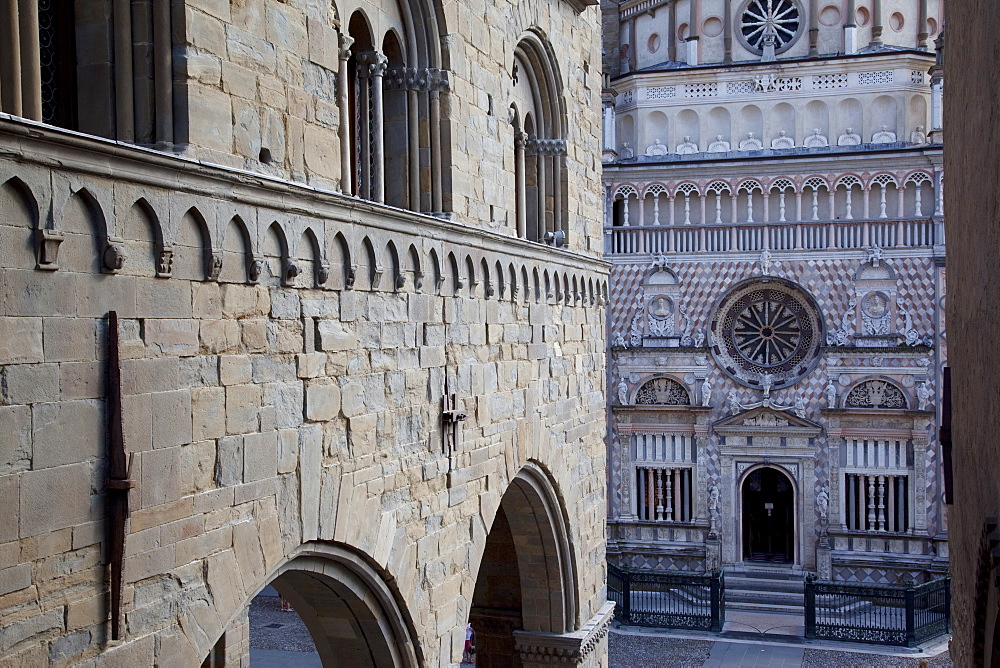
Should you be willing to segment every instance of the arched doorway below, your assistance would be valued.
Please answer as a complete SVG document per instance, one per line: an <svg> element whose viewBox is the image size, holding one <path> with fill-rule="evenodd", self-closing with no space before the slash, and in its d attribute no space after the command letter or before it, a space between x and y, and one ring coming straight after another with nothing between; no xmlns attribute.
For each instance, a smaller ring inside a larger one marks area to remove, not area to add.
<svg viewBox="0 0 1000 668"><path fill-rule="evenodd" d="M576 613L576 584L566 526L554 489L546 474L534 464L527 464L516 476L504 494L489 532L478 573L469 618L476 638L475 668L517 668L523 665L521 657L524 644L543 645L554 637L574 630Z"/></svg>
<svg viewBox="0 0 1000 668"><path fill-rule="evenodd" d="M745 561L781 563L791 563L794 559L794 490L792 482L784 473L775 468L764 467L751 471L744 480L742 487L742 517L743 557Z"/></svg>

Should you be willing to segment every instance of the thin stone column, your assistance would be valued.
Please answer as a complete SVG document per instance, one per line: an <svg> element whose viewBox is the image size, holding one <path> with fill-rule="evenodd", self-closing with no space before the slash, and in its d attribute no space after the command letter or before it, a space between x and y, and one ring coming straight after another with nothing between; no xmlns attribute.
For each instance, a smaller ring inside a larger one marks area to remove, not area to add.
<svg viewBox="0 0 1000 668"><path fill-rule="evenodd" d="M917 41L917 48L922 49L927 49L929 36L928 27L928 0L919 0L919 19Z"/></svg>
<svg viewBox="0 0 1000 668"><path fill-rule="evenodd" d="M430 121L432 192L432 208L434 212L443 212L443 199L441 159L441 146L440 125L441 121L440 100L440 92L431 90L430 97L430 109L431 123Z"/></svg>
<svg viewBox="0 0 1000 668"><path fill-rule="evenodd" d="M698 28L700 26L699 13L700 3L696 2L690 2L689 36L687 40L687 64L690 66L698 65L698 41L699 43Z"/></svg>
<svg viewBox="0 0 1000 668"><path fill-rule="evenodd" d="M857 30L856 21L856 0L848 0L847 5L847 10L843 29L844 49L844 54L852 54L856 52L856 34Z"/></svg>
<svg viewBox="0 0 1000 668"><path fill-rule="evenodd" d="M173 128L172 51L170 7L170 0L153 0L154 67L155 87L155 141L159 143L170 143L174 142Z"/></svg>
<svg viewBox="0 0 1000 668"><path fill-rule="evenodd" d="M872 24L873 22L871 46L879 46L883 44L882 35L884 25L883 22L883 5L882 0L873 0Z"/></svg>
<svg viewBox="0 0 1000 668"><path fill-rule="evenodd" d="M525 153L526 135L518 131L514 136L515 158L516 190L516 224L517 236L520 238L526 238L526 196L525 173Z"/></svg>
<svg viewBox="0 0 1000 668"><path fill-rule="evenodd" d="M371 197L375 202L385 202L385 172L383 79L388 60L386 56L378 52L372 51L360 55L359 60L367 68L367 87L370 94L371 114L371 127L369 128L371 149L370 173Z"/></svg>
<svg viewBox="0 0 1000 668"><path fill-rule="evenodd" d="M537 163L537 197L538 195L537 236L537 240L543 240L547 230L546 223L547 190L546 179L546 171L545 156L539 149L537 140L533 141Z"/></svg>
<svg viewBox="0 0 1000 668"><path fill-rule="evenodd" d="M562 201L561 194L561 176L563 156L562 149L558 145L553 153L552 164L552 186L553 208L553 223L552 228L554 232L562 230L562 216L561 205Z"/></svg>
<svg viewBox="0 0 1000 668"><path fill-rule="evenodd" d="M418 91L412 88L407 91L407 103L408 125L407 129L408 157L409 208L414 211L421 211L420 171L419 158L419 100Z"/></svg>
<svg viewBox="0 0 1000 668"><path fill-rule="evenodd" d="M723 19L724 23L723 33L724 37L724 57L723 64L728 65L732 64L732 37L733 33L732 26L732 0L724 0L724 15Z"/></svg>
<svg viewBox="0 0 1000 668"><path fill-rule="evenodd" d="M668 49L667 53L669 61L674 62L677 60L677 31L676 8L676 1L669 3L668 20L669 24L667 32L668 38Z"/></svg>
<svg viewBox="0 0 1000 668"><path fill-rule="evenodd" d="M351 56L351 47L354 42L353 38L344 34L339 34L338 104L340 108L340 125L338 131L341 156L341 193L348 195L354 195L353 180L353 166L351 158L351 144L352 130L349 95L349 73L348 62Z"/></svg>
<svg viewBox="0 0 1000 668"><path fill-rule="evenodd" d="M17 0L0 0L0 46L3 50L3 56L0 60L0 87L2 99L2 112L21 117L22 111L20 43Z"/></svg>
<svg viewBox="0 0 1000 668"><path fill-rule="evenodd" d="M21 38L19 45L21 52L20 62L21 76L22 114L25 118L37 121L42 121L41 84L39 30L39 22L37 0L18 0L18 16Z"/></svg>
<svg viewBox="0 0 1000 668"><path fill-rule="evenodd" d="M116 140L134 142L135 135L132 55L131 3L127 0L114 0L113 6L114 24L114 49Z"/></svg>
<svg viewBox="0 0 1000 668"><path fill-rule="evenodd" d="M818 0L809 0L809 50L808 55L811 57L817 57L819 54L818 47L819 25L819 5Z"/></svg>

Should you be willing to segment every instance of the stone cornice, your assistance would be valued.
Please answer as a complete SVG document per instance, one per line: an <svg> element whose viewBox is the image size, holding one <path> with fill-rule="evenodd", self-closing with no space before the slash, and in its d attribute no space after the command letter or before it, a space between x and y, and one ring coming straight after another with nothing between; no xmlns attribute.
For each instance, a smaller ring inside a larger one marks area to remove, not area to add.
<svg viewBox="0 0 1000 668"><path fill-rule="evenodd" d="M519 630L514 632L516 650L522 661L545 664L581 664L591 655L607 634L613 619L614 603L608 600L601 608L580 630L564 634L533 632Z"/></svg>
<svg viewBox="0 0 1000 668"><path fill-rule="evenodd" d="M417 226L421 238L437 242L450 242L477 249L575 270L607 273L611 263L573 251L558 249L430 215L393 208L301 183L215 164L148 148L65 130L0 113L0 157L13 159L18 163L156 188L173 193L186 193L248 206L272 209L288 216L304 216L340 223L358 223L393 234L413 234Z"/></svg>

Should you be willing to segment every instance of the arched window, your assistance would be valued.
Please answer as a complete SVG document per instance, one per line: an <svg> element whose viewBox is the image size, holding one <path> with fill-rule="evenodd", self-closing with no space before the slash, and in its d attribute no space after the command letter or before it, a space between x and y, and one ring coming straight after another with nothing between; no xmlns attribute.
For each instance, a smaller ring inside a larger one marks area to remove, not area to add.
<svg viewBox="0 0 1000 668"><path fill-rule="evenodd" d="M673 379L660 377L647 382L637 391L634 403L638 405L690 405L690 397L685 387Z"/></svg>
<svg viewBox="0 0 1000 668"><path fill-rule="evenodd" d="M535 33L529 33L521 41L515 50L512 68L513 96L510 107L512 124L514 131L513 144L516 192L516 218L515 229L517 236L558 246L566 244L565 212L567 207L565 184L565 115L561 95L561 82L553 59L545 43Z"/></svg>
<svg viewBox="0 0 1000 668"><path fill-rule="evenodd" d="M403 6L393 3L382 3L378 16L369 18L361 9L351 15L345 34L341 33L341 115L342 173L341 188L344 193L414 211L443 212L451 205L443 199L442 169L445 159L441 136L441 97L447 93L449 83L447 72L441 68L440 42L433 12L421 2L413 0Z"/></svg>
<svg viewBox="0 0 1000 668"><path fill-rule="evenodd" d="M98 10L78 11L74 0L23 0L5 3L0 28L0 110L10 114L100 136L147 145L174 142L171 19L170 0L149 0L142 2L115 0Z"/></svg>

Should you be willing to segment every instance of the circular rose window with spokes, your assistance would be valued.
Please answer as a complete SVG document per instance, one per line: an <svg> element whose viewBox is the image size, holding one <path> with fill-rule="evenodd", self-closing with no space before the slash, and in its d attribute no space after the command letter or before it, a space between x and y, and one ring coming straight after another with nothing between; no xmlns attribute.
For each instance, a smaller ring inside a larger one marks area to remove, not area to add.
<svg viewBox="0 0 1000 668"><path fill-rule="evenodd" d="M741 7L739 14L740 22L737 38L753 53L762 54L767 40L773 40L776 54L788 49L799 37L802 31L801 8L797 0L747 0Z"/></svg>
<svg viewBox="0 0 1000 668"><path fill-rule="evenodd" d="M776 389L794 384L812 369L817 360L822 340L822 326L815 303L809 296L795 286L777 279L757 281L740 285L724 297L711 324L713 357L725 371L745 385L763 387L767 378L771 387Z"/></svg>

